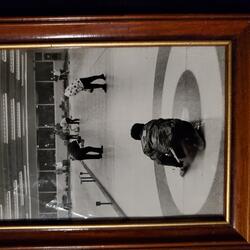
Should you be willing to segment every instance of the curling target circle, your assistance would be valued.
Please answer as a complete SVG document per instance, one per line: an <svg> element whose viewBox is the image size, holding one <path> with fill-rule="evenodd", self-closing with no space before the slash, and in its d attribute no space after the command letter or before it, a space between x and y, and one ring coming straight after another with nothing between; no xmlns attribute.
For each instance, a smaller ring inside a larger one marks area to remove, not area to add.
<svg viewBox="0 0 250 250"><path fill-rule="evenodd" d="M178 118L191 121L197 119L203 120L206 139L206 149L198 154L196 156L184 178L179 175L179 169L169 166L164 167L168 185L174 202L177 207L182 214L195 214L200 210L206 201L212 186L218 163L222 134L224 127L224 100L218 58L216 52L216 48L211 46L201 47L196 46L194 47L172 47L170 53L165 76L162 97L162 103L161 118Z"/></svg>

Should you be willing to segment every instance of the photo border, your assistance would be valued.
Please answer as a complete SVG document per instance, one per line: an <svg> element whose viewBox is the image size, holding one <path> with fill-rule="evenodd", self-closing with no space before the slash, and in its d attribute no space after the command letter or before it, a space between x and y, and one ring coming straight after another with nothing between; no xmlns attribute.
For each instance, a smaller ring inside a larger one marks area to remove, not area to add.
<svg viewBox="0 0 250 250"><path fill-rule="evenodd" d="M6 240L12 238L11 231L18 239L26 234L25 242L18 247L26 246L33 247L28 241L28 239L36 240L42 237L44 241L35 246L64 246L65 240L59 241L63 236L65 232L72 232L70 237L71 247L84 246L92 246L94 250L100 247L135 248L147 247L154 248L162 247L192 249L197 247L219 247L228 246L224 249L248 249L247 241L250 237L249 220L249 188L243 190L242 186L248 185L250 172L247 168L249 164L249 152L247 146L247 140L241 143L236 136L237 129L242 128L241 139L249 124L250 117L247 113L247 99L242 100L243 97L249 97L250 76L247 70L250 65L250 53L243 54L243 51L249 52L249 23L250 17L246 15L212 15L197 15L179 15L175 16L157 15L142 16L108 17L70 17L65 21L60 18L53 17L49 18L22 18L0 19L0 49L29 48L53 48L79 46L99 47L107 43L112 47L131 44L131 46L151 46L156 43L159 47L167 44L176 45L176 43L188 46L205 44L204 46L215 43L227 46L227 55L225 87L225 128L226 148L225 161L226 180L225 187L226 208L224 220L197 222L186 221L178 223L173 222L167 223L155 223L151 222L143 224L139 222L122 223L86 223L86 225L60 225L50 226L46 225L10 226L1 226L0 231L5 235L0 241L7 246ZM29 29L20 39L16 35L22 33L24 24L38 28L33 31ZM184 232L184 240L177 240L174 235ZM245 159L239 160L241 148L247 155ZM70 28L74 29L77 25L79 29L75 32L80 35L70 34ZM244 119L239 117L241 110L246 117L246 125L242 124ZM48 231L53 231L55 238L51 240L48 236ZM209 29L201 31L199 36L195 28L200 27ZM157 34L152 30L157 24L161 24ZM14 34L8 34L7 27L15 29ZM60 27L64 22L68 25L65 31ZM46 24L50 24L54 27L46 31ZM110 34L101 31L103 27L107 28ZM216 242L211 243L211 235L215 236ZM240 176L242 172L246 174L240 183ZM157 236L154 234L160 230L164 231ZM177 31L169 30L177 26ZM56 42L46 42L54 38ZM182 30L178 29L179 24L184 28ZM192 244L192 240L197 242L196 246ZM236 197L236 191L239 191L239 197ZM103 238L108 233L108 240ZM236 87L239 93L235 95ZM186 230L191 230L190 236ZM37 235L43 231L43 236ZM128 34L128 38L121 35ZM250 137L247 132L246 139ZM92 233L90 239L88 239L91 231ZM125 238L128 243L123 243ZM127 31L132 27L133 31ZM135 235L130 234L137 231ZM126 26L126 31L122 30ZM145 232L145 236L140 235ZM55 29L60 28L59 32Z"/></svg>

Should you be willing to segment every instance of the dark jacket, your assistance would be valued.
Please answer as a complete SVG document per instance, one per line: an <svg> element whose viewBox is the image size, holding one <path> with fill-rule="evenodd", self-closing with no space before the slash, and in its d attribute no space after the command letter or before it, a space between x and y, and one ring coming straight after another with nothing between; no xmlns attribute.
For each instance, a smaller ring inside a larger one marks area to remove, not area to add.
<svg viewBox="0 0 250 250"><path fill-rule="evenodd" d="M144 125L143 133L142 136L141 141L142 147L144 154L145 154L153 160L159 161L162 155L169 154L170 154L170 148L172 144L173 134L174 136L174 130L175 126L178 121L178 119L163 119L161 118L156 120L152 120Z"/></svg>
<svg viewBox="0 0 250 250"><path fill-rule="evenodd" d="M68 152L77 160L78 160L80 156L79 157L80 153L80 147L77 141L73 141L69 143L68 144Z"/></svg>

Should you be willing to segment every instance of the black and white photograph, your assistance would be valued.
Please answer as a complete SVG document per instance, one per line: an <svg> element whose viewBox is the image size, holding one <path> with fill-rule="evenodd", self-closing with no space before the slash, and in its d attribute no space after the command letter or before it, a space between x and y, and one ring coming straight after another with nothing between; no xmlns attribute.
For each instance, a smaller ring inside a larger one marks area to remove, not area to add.
<svg viewBox="0 0 250 250"><path fill-rule="evenodd" d="M228 166L228 109L226 101L228 97L228 45L222 42L199 43L164 43L166 44L109 46L72 46L44 48L38 46L29 48L0 49L0 118L0 154L0 220L37 220L74 219L83 220L105 218L162 218L200 216L224 216L226 208L226 182Z"/></svg>

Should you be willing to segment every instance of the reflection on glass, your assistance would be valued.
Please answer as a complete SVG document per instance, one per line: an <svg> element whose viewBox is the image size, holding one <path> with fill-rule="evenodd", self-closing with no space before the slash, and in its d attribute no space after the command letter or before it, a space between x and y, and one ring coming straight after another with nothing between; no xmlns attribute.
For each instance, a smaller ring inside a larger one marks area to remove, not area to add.
<svg viewBox="0 0 250 250"><path fill-rule="evenodd" d="M57 203L56 198L56 193L40 193L39 198L39 209L40 213L45 213L56 212Z"/></svg>

